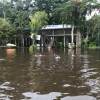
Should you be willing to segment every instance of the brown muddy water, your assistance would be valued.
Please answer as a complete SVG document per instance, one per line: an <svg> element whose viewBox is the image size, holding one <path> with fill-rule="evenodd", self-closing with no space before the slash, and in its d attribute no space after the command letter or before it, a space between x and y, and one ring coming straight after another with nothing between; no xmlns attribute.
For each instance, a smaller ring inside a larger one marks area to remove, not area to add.
<svg viewBox="0 0 100 100"><path fill-rule="evenodd" d="M46 51L38 51L34 53L30 52L28 48L24 48L10 49L0 48L0 100L100 100L100 50L72 50L56 50Z"/></svg>

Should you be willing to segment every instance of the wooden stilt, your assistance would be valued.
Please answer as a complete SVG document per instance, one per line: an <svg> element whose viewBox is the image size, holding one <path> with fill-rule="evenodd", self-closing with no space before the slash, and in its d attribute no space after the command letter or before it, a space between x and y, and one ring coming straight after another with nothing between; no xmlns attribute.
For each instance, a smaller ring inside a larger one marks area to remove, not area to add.
<svg viewBox="0 0 100 100"><path fill-rule="evenodd" d="M28 45L27 40L27 36L25 39L25 46L28 46L27 43Z"/></svg>
<svg viewBox="0 0 100 100"><path fill-rule="evenodd" d="M53 40L51 41L55 41L54 34L55 33L53 29ZM52 45L53 47L53 44Z"/></svg>
<svg viewBox="0 0 100 100"><path fill-rule="evenodd" d="M71 35L71 43L68 44L69 49L70 48L74 48L74 25L72 26Z"/></svg>
<svg viewBox="0 0 100 100"><path fill-rule="evenodd" d="M64 31L64 49L66 47L66 43L65 34L65 29Z"/></svg>
<svg viewBox="0 0 100 100"><path fill-rule="evenodd" d="M71 42L73 45L74 41L74 26L72 26L71 37Z"/></svg>
<svg viewBox="0 0 100 100"><path fill-rule="evenodd" d="M43 36L43 35L42 33L41 40L41 47L44 47Z"/></svg>
<svg viewBox="0 0 100 100"><path fill-rule="evenodd" d="M81 47L81 36L80 31L77 31L76 42L76 47Z"/></svg>

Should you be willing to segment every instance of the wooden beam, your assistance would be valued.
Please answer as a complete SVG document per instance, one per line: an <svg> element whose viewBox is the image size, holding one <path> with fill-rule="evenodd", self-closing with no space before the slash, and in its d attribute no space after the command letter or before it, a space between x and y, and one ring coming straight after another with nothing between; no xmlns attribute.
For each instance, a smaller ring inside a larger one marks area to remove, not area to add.
<svg viewBox="0 0 100 100"><path fill-rule="evenodd" d="M56 37L59 36L57 37L62 36L71 36L71 34L59 34L57 35L45 35L47 36L54 37L52 36ZM76 34L73 35L76 36Z"/></svg>
<svg viewBox="0 0 100 100"><path fill-rule="evenodd" d="M64 49L66 45L65 33L65 29L64 31Z"/></svg>

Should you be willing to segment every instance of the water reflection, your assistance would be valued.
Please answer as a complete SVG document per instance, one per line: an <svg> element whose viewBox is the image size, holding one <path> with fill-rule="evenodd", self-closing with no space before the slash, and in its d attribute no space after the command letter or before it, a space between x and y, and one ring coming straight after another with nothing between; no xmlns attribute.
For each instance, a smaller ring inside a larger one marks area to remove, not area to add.
<svg viewBox="0 0 100 100"><path fill-rule="evenodd" d="M71 69L75 68L74 67L74 55L75 57L74 51L75 53L74 49L68 49L68 58Z"/></svg>
<svg viewBox="0 0 100 100"><path fill-rule="evenodd" d="M73 90L74 92L75 90L74 95L79 94L85 94L86 90L88 93L89 89L85 86L84 87L83 79L80 78L80 73L79 73L81 65L81 61L79 61L80 59L80 54L75 53L75 52L73 49L72 51L68 51L68 54L67 52L63 54L61 54L57 52L53 51L45 52L45 56L44 57L42 53L41 56L39 56L40 54L37 56L41 57L41 64L40 68L37 64L34 64L37 63L37 59L38 60L36 56L32 58L34 63L32 63L31 61L30 71L29 69L30 73L29 73L32 79L31 81L32 89L34 92L37 91L41 93L51 93L55 91L60 92L64 94L71 95L69 94L73 94ZM55 56L59 56L61 58L57 61L56 61ZM76 58L77 56L77 60ZM77 64L78 62L78 66Z"/></svg>
<svg viewBox="0 0 100 100"><path fill-rule="evenodd" d="M46 50L45 52L41 51L38 51L34 53L30 53L27 48L18 48L14 50L0 49L0 58L5 60L0 60L0 82L1 86L0 87L0 94L2 98L4 97L8 99L0 99L3 100L31 100L59 100L81 100L79 99L86 100L94 100L98 99L99 100L100 96L100 68L99 69L100 64L99 59L100 61L100 54L99 56L100 51L94 50L96 51L81 51L81 49L73 50L74 49L65 50L65 51L53 49L49 51ZM7 84L2 84L5 83Z"/></svg>
<svg viewBox="0 0 100 100"><path fill-rule="evenodd" d="M11 49L9 48L7 49L6 50L7 56L10 57L15 55L16 51L16 49L12 49L11 47Z"/></svg>
<svg viewBox="0 0 100 100"><path fill-rule="evenodd" d="M98 77L99 75L99 71L96 70L100 70L98 68L98 66L92 68L93 64L92 66L90 66L92 62L88 60L91 58L90 54L89 56L87 51L85 51L84 55L81 56L83 61L81 62L83 62L83 66L81 67L84 68L80 70L82 74L82 76L81 77L85 79L85 83L84 84L90 87L90 90L88 94L90 95L94 95L94 93L97 97L98 99L98 95L100 92L100 81L99 77L97 79L97 75ZM95 58L93 62L97 61L95 60ZM100 100L100 95L99 98Z"/></svg>
<svg viewBox="0 0 100 100"><path fill-rule="evenodd" d="M16 55L16 49L12 48L7 48L6 51L7 57L9 61L12 61L13 59Z"/></svg>
<svg viewBox="0 0 100 100"><path fill-rule="evenodd" d="M53 100L57 99L57 97L61 96L61 93L57 92L53 92L43 95L38 93L26 92L22 94L26 97L25 98L21 100Z"/></svg>
<svg viewBox="0 0 100 100"><path fill-rule="evenodd" d="M71 96L73 97L67 96L69 97L65 97L60 100L95 100L97 99L91 96Z"/></svg>

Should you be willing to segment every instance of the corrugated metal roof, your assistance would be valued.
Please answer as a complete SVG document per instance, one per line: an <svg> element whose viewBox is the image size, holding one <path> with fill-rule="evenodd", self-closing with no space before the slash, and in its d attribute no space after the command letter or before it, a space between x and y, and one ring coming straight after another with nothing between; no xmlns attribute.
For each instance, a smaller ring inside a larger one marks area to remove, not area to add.
<svg viewBox="0 0 100 100"><path fill-rule="evenodd" d="M60 29L67 28L71 28L73 26L69 25L67 25L63 24L65 25L62 24L60 25L48 25L42 28L43 29Z"/></svg>

